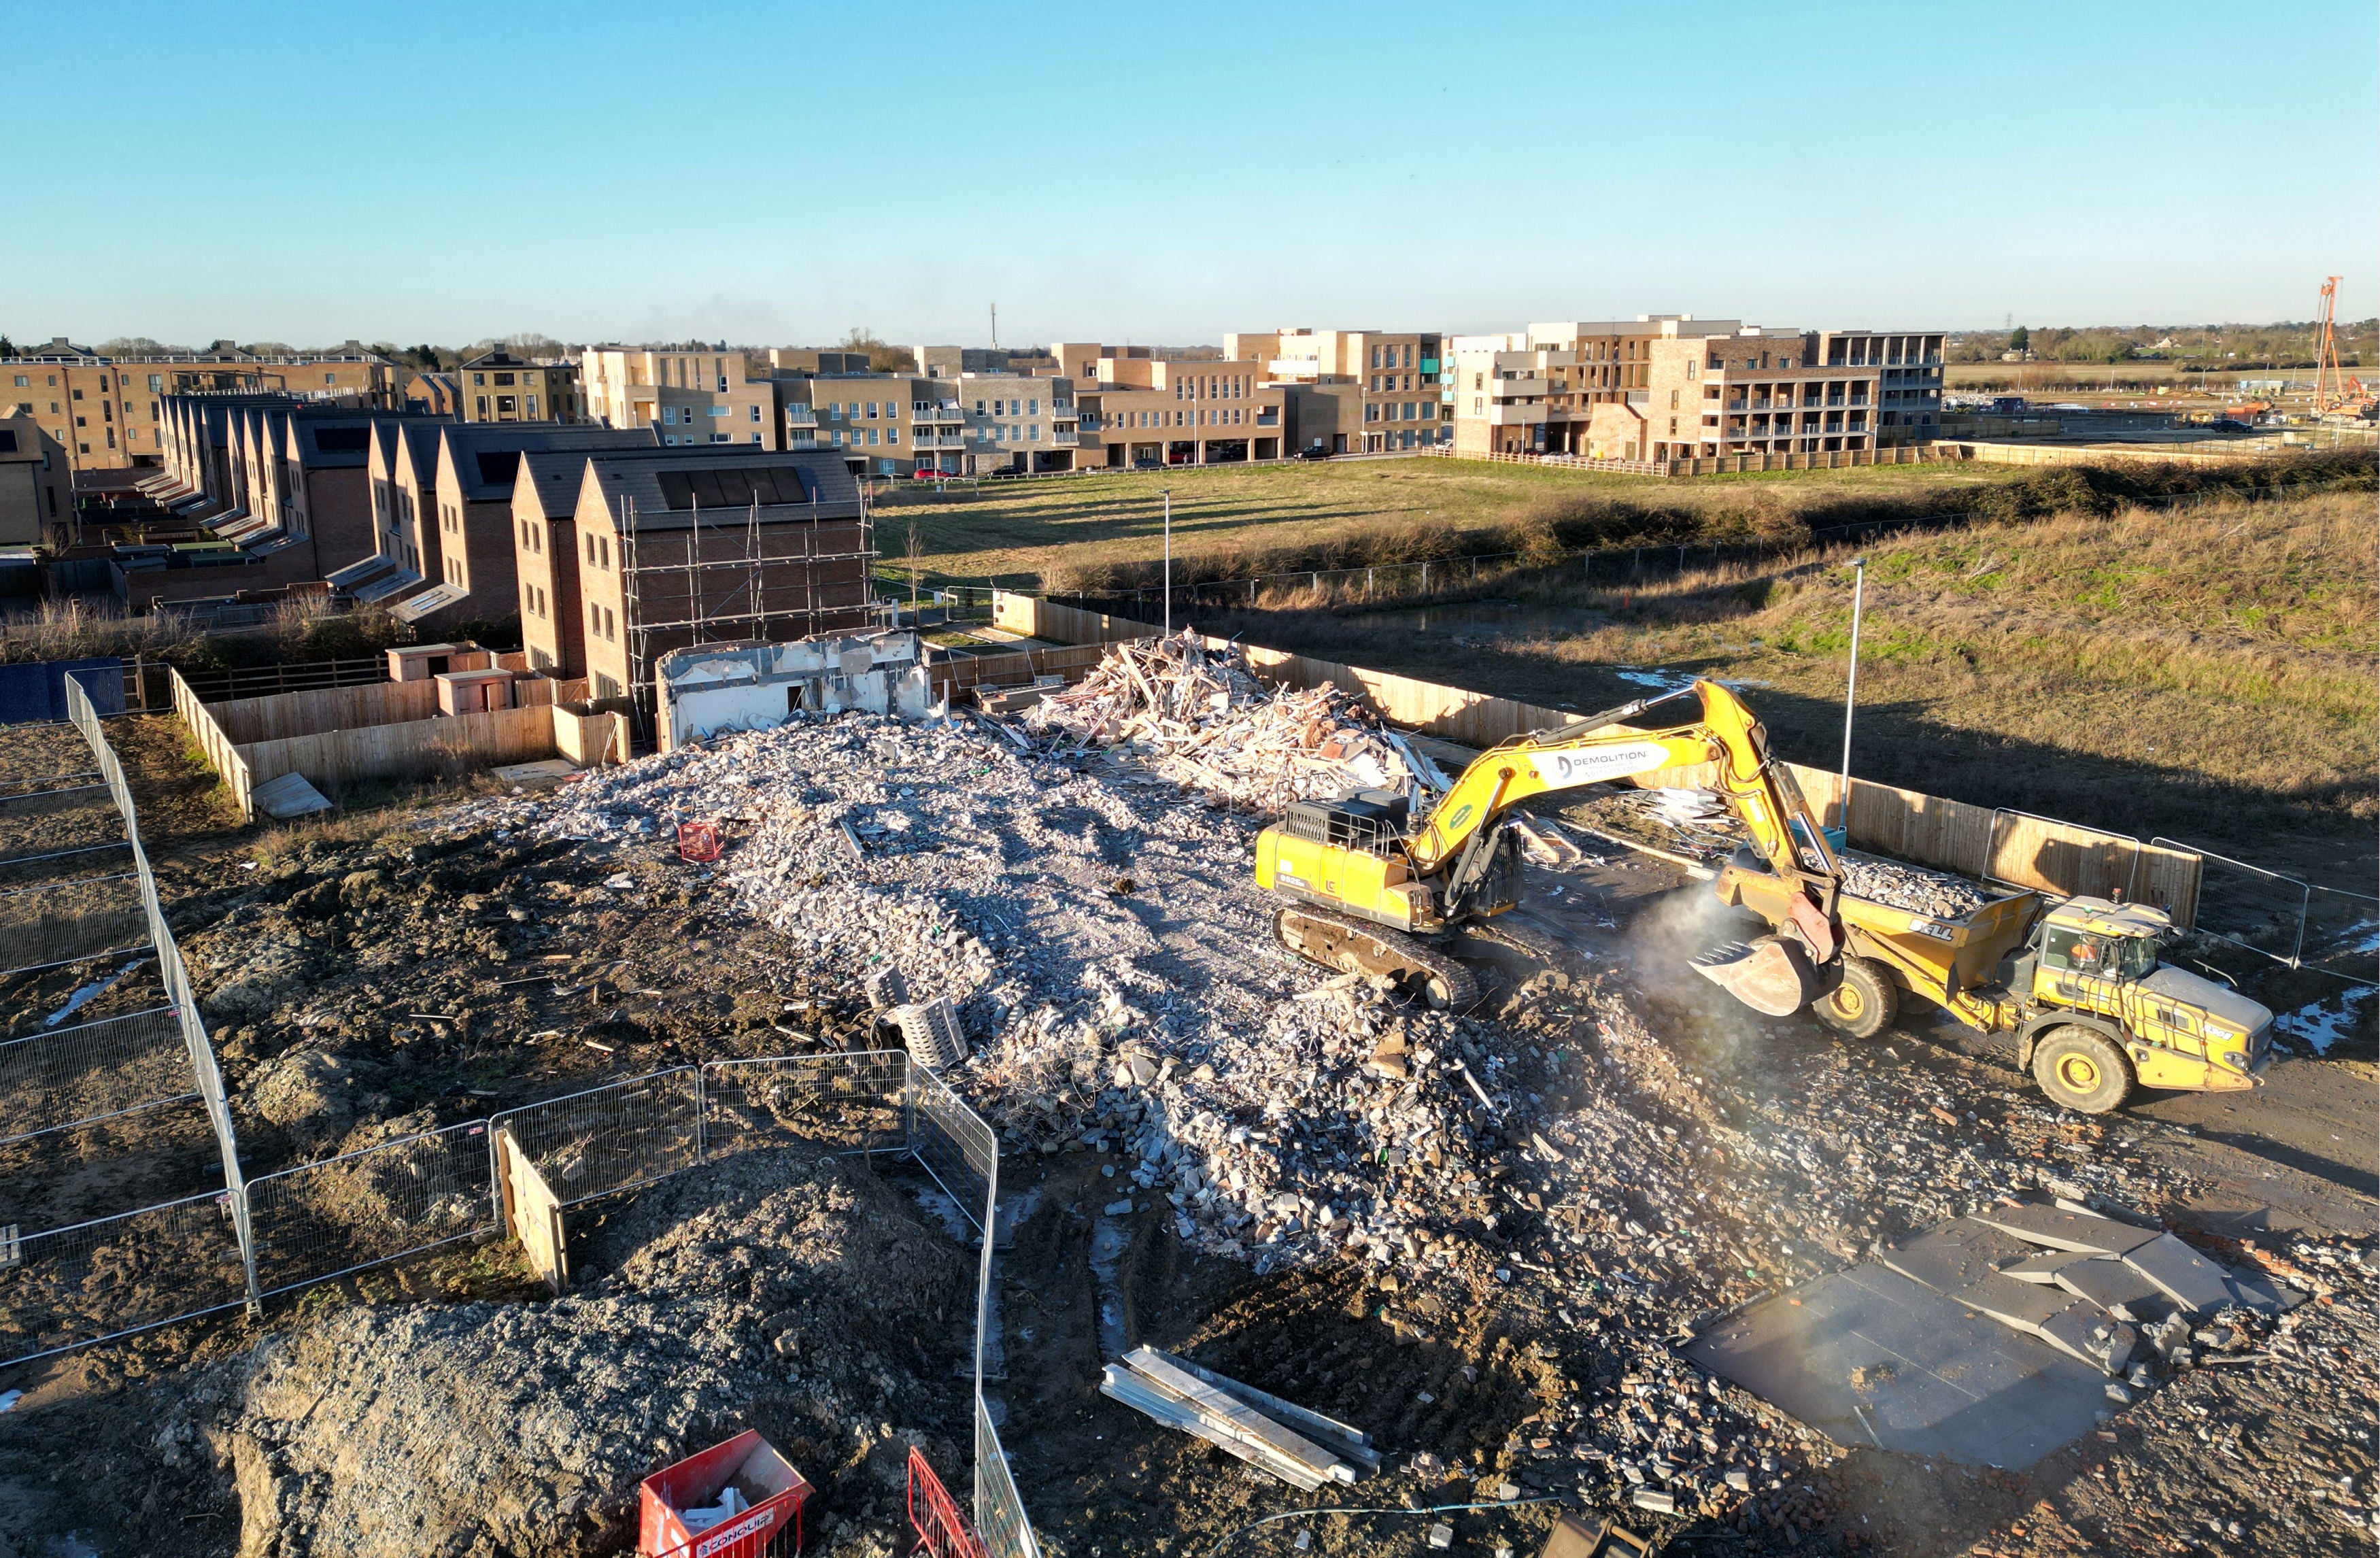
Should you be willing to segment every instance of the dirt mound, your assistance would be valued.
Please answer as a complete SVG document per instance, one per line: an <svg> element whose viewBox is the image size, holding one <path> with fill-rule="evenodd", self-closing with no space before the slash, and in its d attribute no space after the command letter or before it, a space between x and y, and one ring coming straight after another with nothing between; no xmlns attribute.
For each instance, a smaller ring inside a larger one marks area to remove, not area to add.
<svg viewBox="0 0 2380 1558"><path fill-rule="evenodd" d="M753 1153L681 1177L612 1216L581 1244L597 1274L583 1291L547 1304L356 1308L256 1349L228 1453L241 1509L243 1558L355 1558L396 1552L472 1558L605 1552L629 1528L637 1480L662 1465L745 1427L759 1427L848 1514L876 1496L893 1428L935 1434L942 1465L959 1464L965 1403L956 1345L970 1308L971 1261L896 1188L847 1161L779 1151Z"/></svg>

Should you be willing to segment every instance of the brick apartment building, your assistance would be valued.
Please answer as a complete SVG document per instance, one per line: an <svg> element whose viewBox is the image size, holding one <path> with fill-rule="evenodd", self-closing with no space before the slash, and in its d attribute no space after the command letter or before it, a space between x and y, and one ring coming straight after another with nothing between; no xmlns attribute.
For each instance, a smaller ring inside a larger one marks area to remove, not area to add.
<svg viewBox="0 0 2380 1558"><path fill-rule="evenodd" d="M1225 334L1224 359L1258 361L1269 383L1306 387L1329 386L1332 393L1321 397L1301 397L1300 405L1329 412L1330 425L1296 430L1292 450L1318 449L1325 453L1385 452L1426 448L1451 435L1441 414L1442 337L1439 334L1321 330L1293 327L1269 332Z"/></svg>
<svg viewBox="0 0 2380 1558"><path fill-rule="evenodd" d="M1263 363L1244 359L1157 359L1146 348L1104 347L1087 343L1058 343L1051 347L1056 368L1072 371L1064 377L1024 381L1049 385L1053 401L1065 398L1076 434L1075 462L1085 469L1278 460L1289 452L1287 420L1288 387L1269 381ZM983 452L997 461L1003 444L986 440ZM971 412L980 391L962 390ZM1013 451L1007 463L1018 469Z"/></svg>
<svg viewBox="0 0 2380 1558"><path fill-rule="evenodd" d="M452 374L455 412L466 422L549 421L574 423L583 420L576 366L568 363L537 363L499 349L460 364Z"/></svg>
<svg viewBox="0 0 2380 1558"><path fill-rule="evenodd" d="M397 371L387 359L353 341L329 352L263 357L240 351L229 342L218 342L203 352L111 358L55 336L48 345L0 360L0 412L24 407L64 448L74 470L84 471L163 464L163 400L168 395L204 391L269 393L310 398L344 398L360 406L395 408Z"/></svg>
<svg viewBox="0 0 2380 1558"><path fill-rule="evenodd" d="M0 417L0 545L13 546L44 544L62 551L73 536L75 517L70 471L63 448L34 416Z"/></svg>
<svg viewBox="0 0 2380 1558"><path fill-rule="evenodd" d="M578 361L584 413L589 419L616 430L653 428L664 446L749 444L774 450L783 448L784 378L749 379L742 349L662 350L600 345L587 348ZM467 397L476 392L467 383L462 390Z"/></svg>
<svg viewBox="0 0 2380 1558"><path fill-rule="evenodd" d="M920 375L856 372L788 376L782 381L786 448L795 451L838 451L848 467L856 474L908 475L919 469L963 473L967 427L954 383Z"/></svg>
<svg viewBox="0 0 2380 1558"><path fill-rule="evenodd" d="M678 450L593 452L584 458L575 505L564 520L552 461L525 460L514 492L518 578L544 594L544 611L524 616L524 638L533 663L582 668L598 700L632 696L650 709L653 671L662 654L692 644L751 639L780 640L880 625L868 574L874 554L859 491L843 458L829 451Z"/></svg>
<svg viewBox="0 0 2380 1558"><path fill-rule="evenodd" d="M1880 444L1932 436L1940 411L1940 333L1805 332L1676 314L1632 321L1531 324L1524 333L1453 338L1448 395L1458 452L1658 460L1723 455L1871 452Z"/></svg>

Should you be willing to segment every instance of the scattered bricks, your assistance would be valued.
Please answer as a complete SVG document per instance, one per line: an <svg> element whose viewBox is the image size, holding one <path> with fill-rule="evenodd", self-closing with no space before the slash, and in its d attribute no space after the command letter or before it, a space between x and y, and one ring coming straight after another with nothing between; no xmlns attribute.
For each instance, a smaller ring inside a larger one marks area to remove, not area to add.
<svg viewBox="0 0 2380 1558"><path fill-rule="evenodd" d="M1647 1488L1637 1488L1631 1498L1634 1507L1655 1513L1665 1515L1676 1514L1677 1504L1675 1496L1670 1492Z"/></svg>

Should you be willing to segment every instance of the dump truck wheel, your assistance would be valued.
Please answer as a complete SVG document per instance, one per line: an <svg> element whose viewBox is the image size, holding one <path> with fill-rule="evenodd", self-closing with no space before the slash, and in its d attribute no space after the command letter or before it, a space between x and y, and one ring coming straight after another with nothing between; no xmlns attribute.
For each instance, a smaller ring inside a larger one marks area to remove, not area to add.
<svg viewBox="0 0 2380 1558"><path fill-rule="evenodd" d="M2053 1029L2036 1042L2031 1065L2041 1090L2055 1102L2079 1113L2096 1114L2111 1112L2121 1104L2130 1091L2132 1074L2119 1051L2100 1035L2081 1027L2067 1025Z"/></svg>
<svg viewBox="0 0 2380 1558"><path fill-rule="evenodd" d="M1823 1024L1852 1038L1866 1039L1882 1031L1897 1014L1897 992L1888 976L1874 963L1864 958L1846 955L1841 961L1841 978L1836 989L1815 999L1811 1011Z"/></svg>

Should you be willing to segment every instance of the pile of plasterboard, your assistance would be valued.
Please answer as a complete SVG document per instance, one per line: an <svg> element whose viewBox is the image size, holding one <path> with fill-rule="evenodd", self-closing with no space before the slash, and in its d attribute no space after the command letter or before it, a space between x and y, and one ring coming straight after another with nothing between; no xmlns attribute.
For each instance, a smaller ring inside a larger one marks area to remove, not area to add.
<svg viewBox="0 0 2380 1558"><path fill-rule="evenodd" d="M2168 1365L2187 1367L2193 1322L2228 1308L2276 1314L2288 1306L2281 1293L2260 1279L2226 1269L2160 1229L2108 1217L2063 1199L2047 1202L2004 1202L1927 1230L1879 1252L1881 1264L1971 1308L2117 1376L2126 1374L2143 1342Z"/></svg>
<svg viewBox="0 0 2380 1558"><path fill-rule="evenodd" d="M1378 1467L1378 1457L1365 1434L1346 1425L1153 1348L1142 1346L1105 1369L1101 1393L1162 1423L1184 1430L1306 1491L1329 1481L1350 1483Z"/></svg>
<svg viewBox="0 0 2380 1558"><path fill-rule="evenodd" d="M1427 771L1401 735L1386 729L1335 686L1293 690L1268 687L1250 671L1237 649L1212 651L1187 631L1172 638L1129 640L1111 646L1105 660L1075 687L1048 693L1022 717L1030 731L1078 747L1124 748L1178 783L1263 812L1280 812L1293 799L1335 797L1355 788L1403 789L1412 774Z"/></svg>

